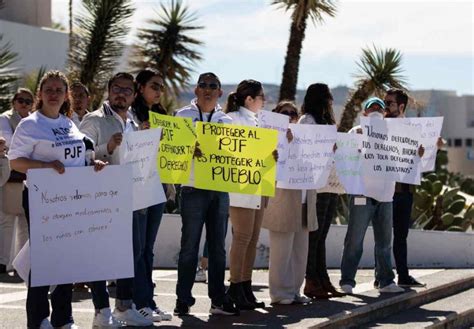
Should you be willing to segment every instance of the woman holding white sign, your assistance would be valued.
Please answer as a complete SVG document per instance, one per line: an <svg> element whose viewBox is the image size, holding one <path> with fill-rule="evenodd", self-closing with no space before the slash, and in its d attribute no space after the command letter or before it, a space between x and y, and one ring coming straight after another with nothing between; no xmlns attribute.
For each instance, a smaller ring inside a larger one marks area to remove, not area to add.
<svg viewBox="0 0 474 329"><path fill-rule="evenodd" d="M166 203L163 202L146 208L135 211L134 215L137 219L140 239L139 246L139 251L136 260L137 266L134 279L134 289L133 300L139 313L143 316L157 322L161 320L172 320L172 314L163 311L157 306L153 298L154 294L154 286L152 278L154 256L153 251L155 242ZM165 88L163 78L157 70L147 68L139 72L136 77L136 88L137 94L131 108L131 112L134 118L134 121L138 123L141 129L149 129L149 111L165 115L168 113L160 103L161 96ZM166 192L167 196L174 194L174 186L171 184L163 184L163 188Z"/></svg>
<svg viewBox="0 0 474 329"><path fill-rule="evenodd" d="M265 200L262 196L234 193L229 193L230 199L230 218L233 230L232 241L230 253L230 286L227 293L240 309L247 309L264 308L266 304L257 300L253 293L251 283L253 266L256 254L256 247L258 240L264 212L264 206ZM261 82L250 79L239 83L236 91L229 94L225 112L233 119L232 124L256 127L258 126L257 113L262 110L265 99L264 92Z"/></svg>
<svg viewBox="0 0 474 329"><path fill-rule="evenodd" d="M66 77L63 73L56 71L49 71L41 79L37 94L38 101L35 112L21 121L14 133L9 154L12 169L26 174L29 169L51 168L60 174L64 173L66 167L77 167L86 165L86 150L94 145L81 133L71 120L71 112L69 98L69 85ZM52 311L51 316L51 324L48 318L50 313L48 299L49 286L31 287L31 279L28 288L26 307L28 328L44 328L61 327L74 328L71 303L72 295L72 284L62 284L57 286L51 294ZM28 189L23 190L23 205L28 224L30 220L28 197ZM100 161L95 161L95 170L101 170L106 164Z"/></svg>
<svg viewBox="0 0 474 329"><path fill-rule="evenodd" d="M316 212L318 223L318 230L309 233L309 238L308 257L306 271L306 281L304 291L305 295L311 298L318 298L325 299L333 297L340 297L345 295L336 290L330 281L326 266L326 254L325 243L331 223L335 215L338 198L337 190L329 187L339 185L338 180L336 175L330 175L328 184L325 188L318 190L316 202ZM316 83L309 86L306 93L302 107L302 116L298 122L302 124L334 125L336 124L332 107L333 97L328 86L322 83Z"/></svg>

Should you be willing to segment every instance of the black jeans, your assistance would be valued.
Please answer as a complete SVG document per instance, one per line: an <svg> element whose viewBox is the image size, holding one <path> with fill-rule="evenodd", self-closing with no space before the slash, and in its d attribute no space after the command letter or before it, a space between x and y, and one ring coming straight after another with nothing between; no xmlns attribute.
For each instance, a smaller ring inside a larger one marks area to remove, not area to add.
<svg viewBox="0 0 474 329"><path fill-rule="evenodd" d="M31 273L30 271L27 295L26 307L27 317L27 328L39 328L42 321L50 315L48 298L49 286L31 287ZM57 285L51 295L51 304L52 306L51 321L52 326L59 327L73 322L72 313L72 284ZM23 192L23 198L22 203L24 208L29 230L30 230L30 222L28 196L28 190L26 187Z"/></svg>
<svg viewBox="0 0 474 329"><path fill-rule="evenodd" d="M323 281L329 281L329 277L326 266L326 252L325 243L331 223L334 217L336 210L338 198L338 194L328 193L317 193L316 209L318 222L318 230L309 233L309 241L308 258L306 272L306 278L309 279Z"/></svg>
<svg viewBox="0 0 474 329"><path fill-rule="evenodd" d="M393 245L393 251L399 280L405 280L409 278L409 273L407 263L407 240L410 224L411 226L411 215L413 200L413 194L407 190L407 192L394 193L393 206L393 232L394 236Z"/></svg>

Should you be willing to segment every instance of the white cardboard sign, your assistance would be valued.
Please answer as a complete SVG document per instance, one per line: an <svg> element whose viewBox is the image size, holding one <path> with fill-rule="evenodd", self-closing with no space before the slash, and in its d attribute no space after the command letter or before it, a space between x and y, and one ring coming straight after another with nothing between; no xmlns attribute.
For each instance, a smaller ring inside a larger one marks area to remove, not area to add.
<svg viewBox="0 0 474 329"><path fill-rule="evenodd" d="M337 133L337 149L335 155L336 172L339 180L348 194L363 195L365 190L362 178L360 145L362 140L362 134Z"/></svg>
<svg viewBox="0 0 474 329"><path fill-rule="evenodd" d="M68 167L62 176L51 169L35 169L27 172L29 190L30 226L31 280L31 287L62 284L77 282L84 282L133 277L134 273L132 235L132 190L131 186L132 174L131 166L108 166L99 172L95 172L93 167Z"/></svg>
<svg viewBox="0 0 474 329"><path fill-rule="evenodd" d="M120 158L120 164L125 165L131 165L133 174L132 180L133 184L133 211L143 209L159 203L166 202L166 198L157 169L156 161L161 135L161 128L131 132L123 135L123 140L119 150Z"/></svg>
<svg viewBox="0 0 474 329"><path fill-rule="evenodd" d="M278 142L277 146L278 154L276 180L284 180L286 162L288 158L289 152L289 145L286 133L288 129L290 117L286 115L281 114L268 111L262 111L258 113L259 126L260 128L276 129L278 132Z"/></svg>
<svg viewBox="0 0 474 329"><path fill-rule="evenodd" d="M336 125L295 124L288 125L293 135L293 139L289 146L289 154L285 168L286 172L285 174L286 180L277 182L277 187L288 189L318 189L326 186L334 157L333 147L336 141Z"/></svg>
<svg viewBox="0 0 474 329"><path fill-rule="evenodd" d="M419 185L421 177L421 163L418 151L420 145L421 131L416 129L409 127L400 120L386 120L377 118L361 117L361 127L363 131L362 150L362 168L364 176L377 176L387 180Z"/></svg>

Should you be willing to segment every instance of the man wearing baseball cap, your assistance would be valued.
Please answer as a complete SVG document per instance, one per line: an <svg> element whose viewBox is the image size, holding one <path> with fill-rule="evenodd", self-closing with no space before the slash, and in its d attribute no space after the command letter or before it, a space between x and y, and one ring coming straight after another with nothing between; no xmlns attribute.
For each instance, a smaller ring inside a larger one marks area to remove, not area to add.
<svg viewBox="0 0 474 329"><path fill-rule="evenodd" d="M356 284L355 277L362 254L364 237L369 223L372 223L374 233L376 266L376 279L379 283L379 291L385 293L397 293L405 291L395 284L391 258L392 216L392 201L396 182L370 176L363 177L364 195L349 195L349 214L348 227L345 239L341 267L341 274L340 287L346 293L351 294ZM383 119L385 104L380 98L372 97L365 102L363 115L376 119ZM362 133L361 126L355 126L348 133Z"/></svg>

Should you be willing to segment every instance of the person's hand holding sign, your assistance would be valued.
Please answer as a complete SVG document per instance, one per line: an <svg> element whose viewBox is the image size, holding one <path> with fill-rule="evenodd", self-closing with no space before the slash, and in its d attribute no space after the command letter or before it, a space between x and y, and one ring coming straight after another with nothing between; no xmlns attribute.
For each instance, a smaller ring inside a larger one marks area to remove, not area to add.
<svg viewBox="0 0 474 329"><path fill-rule="evenodd" d="M196 141L193 157L195 158L199 158L203 156L203 154L200 148L198 147L200 146L198 142Z"/></svg>
<svg viewBox="0 0 474 329"><path fill-rule="evenodd" d="M112 154L117 147L121 145L123 137L122 133L116 133L112 135L107 145L107 150L109 154Z"/></svg>
<svg viewBox="0 0 474 329"><path fill-rule="evenodd" d="M425 151L425 147L424 149L423 145L420 145L419 149L418 150L418 154L420 158L423 157Z"/></svg>

